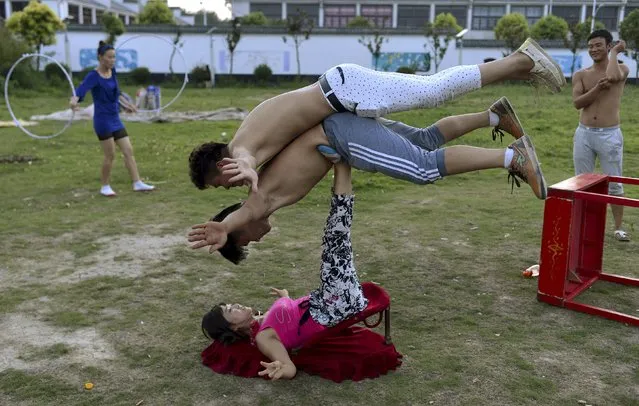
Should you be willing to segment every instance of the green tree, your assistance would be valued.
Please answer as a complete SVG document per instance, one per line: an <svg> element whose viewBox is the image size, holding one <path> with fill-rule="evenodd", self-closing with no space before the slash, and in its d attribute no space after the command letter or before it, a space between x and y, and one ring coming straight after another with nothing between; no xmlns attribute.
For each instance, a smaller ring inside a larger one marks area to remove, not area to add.
<svg viewBox="0 0 639 406"><path fill-rule="evenodd" d="M625 17L620 26L620 37L625 40L627 45L627 49L631 50L631 56L635 61L637 66L636 69L636 77L639 78L639 10L635 10Z"/></svg>
<svg viewBox="0 0 639 406"><path fill-rule="evenodd" d="M428 40L425 47L433 52L433 57L435 68L435 72L438 72L439 67L449 47L451 41L458 32L462 30L462 28L457 22L456 18L450 13L441 13L436 16L434 23L426 23L424 33Z"/></svg>
<svg viewBox="0 0 639 406"><path fill-rule="evenodd" d="M379 29L375 28L373 24L366 18L361 16L357 16L348 23L347 28L363 28L370 32L361 36L358 40L358 42L366 47L372 55L374 62L374 69L377 70L380 56L381 56L381 48L383 43L389 41L382 34Z"/></svg>
<svg viewBox="0 0 639 406"><path fill-rule="evenodd" d="M246 15L241 18L241 23L244 25L252 25L261 26L268 25L269 21L268 18L260 11L252 12Z"/></svg>
<svg viewBox="0 0 639 406"><path fill-rule="evenodd" d="M286 24L287 35L291 37L295 49L297 66L297 79L300 80L301 71L301 67L299 53L299 48L304 41L309 39L310 36L314 27L314 22L304 11L300 11L287 17ZM287 36L283 36L283 41L287 44Z"/></svg>
<svg viewBox="0 0 639 406"><path fill-rule="evenodd" d="M234 52L241 38L241 19L236 17L232 21L231 26L231 30L227 34L226 40L228 49L230 54L230 69L229 74L231 74L232 76L233 70Z"/></svg>
<svg viewBox="0 0 639 406"><path fill-rule="evenodd" d="M361 16L356 16L348 22L347 27L350 28L371 28L374 26L373 25L370 21L370 20L365 17Z"/></svg>
<svg viewBox="0 0 639 406"><path fill-rule="evenodd" d="M140 24L174 24L175 21L173 13L166 3L166 2L159 0L150 0L144 7L138 18Z"/></svg>
<svg viewBox="0 0 639 406"><path fill-rule="evenodd" d="M35 48L39 54L43 46L52 45L56 43L56 32L64 27L64 25L54 12L46 5L36 1L32 1L20 12L13 13L6 23L7 29L21 37L28 46ZM37 68L39 71L40 65L40 58L37 58Z"/></svg>
<svg viewBox="0 0 639 406"><path fill-rule="evenodd" d="M568 23L563 18L552 15L549 15L538 20L533 26L531 30L531 35L534 39L541 40L559 40L566 41L569 30Z"/></svg>
<svg viewBox="0 0 639 406"><path fill-rule="evenodd" d="M102 21L103 27L108 35L106 42L108 44L115 45L118 36L122 35L125 30L122 20L112 13L107 13L103 16Z"/></svg>
<svg viewBox="0 0 639 406"><path fill-rule="evenodd" d="M494 30L496 39L504 40L508 50L508 54L514 52L526 39L529 35L529 28L527 20L524 15L517 13L513 13L502 16L498 21Z"/></svg>
<svg viewBox="0 0 639 406"><path fill-rule="evenodd" d="M569 37L566 41L566 46L570 49L572 54L571 71L571 78L574 73L577 56L580 50L585 48L586 40L590 33L591 19L590 17L583 23L573 24L569 25ZM602 22L595 21L595 30L600 29L604 29L605 27Z"/></svg>

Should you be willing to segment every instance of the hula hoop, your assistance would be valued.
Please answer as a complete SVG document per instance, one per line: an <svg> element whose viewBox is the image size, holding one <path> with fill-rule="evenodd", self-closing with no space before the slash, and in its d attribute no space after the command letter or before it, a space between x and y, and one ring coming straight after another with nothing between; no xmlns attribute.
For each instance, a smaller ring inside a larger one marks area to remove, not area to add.
<svg viewBox="0 0 639 406"><path fill-rule="evenodd" d="M16 126L26 134L36 139L49 139L57 136L61 134L72 124L74 116L74 112L71 108L71 116L63 128L58 132L52 135L46 136L41 136L31 132L22 126L12 110L9 100L8 94L9 82L15 68L19 63L28 58L35 57L40 57L54 62L63 72L72 90L72 96L76 96L75 88L72 81L71 77L61 64L58 61L51 57L46 55L35 53L30 54L25 54L12 65L6 77L4 87L4 97L7 108Z"/></svg>
<svg viewBox="0 0 639 406"><path fill-rule="evenodd" d="M161 40L167 43L173 47L179 54L183 61L186 70L187 64L187 60L182 52L179 47L171 41L161 36L153 34L139 34L126 39L116 47L116 52L124 45L131 40L136 39L142 37L153 37ZM177 94L173 99L163 106L161 106L157 109L151 110L146 110L138 109L137 112L148 113L158 113L169 107L171 105L178 99L185 89L189 81L187 71L184 75L184 80L182 86Z"/></svg>

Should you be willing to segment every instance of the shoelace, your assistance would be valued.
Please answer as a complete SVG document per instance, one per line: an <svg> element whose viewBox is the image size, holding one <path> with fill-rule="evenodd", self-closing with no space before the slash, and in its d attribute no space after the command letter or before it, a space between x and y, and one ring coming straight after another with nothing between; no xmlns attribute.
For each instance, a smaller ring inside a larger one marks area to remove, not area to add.
<svg viewBox="0 0 639 406"><path fill-rule="evenodd" d="M493 128L492 133L492 138L495 142L498 135L500 138L500 143L503 144L503 142L504 132L497 126Z"/></svg>
<svg viewBox="0 0 639 406"><path fill-rule="evenodd" d="M520 184L519 178L522 181L527 183L527 180L525 176L519 171L513 170L509 170L509 174L507 180L511 185L511 195L514 191L515 184L519 189L521 186L521 182Z"/></svg>

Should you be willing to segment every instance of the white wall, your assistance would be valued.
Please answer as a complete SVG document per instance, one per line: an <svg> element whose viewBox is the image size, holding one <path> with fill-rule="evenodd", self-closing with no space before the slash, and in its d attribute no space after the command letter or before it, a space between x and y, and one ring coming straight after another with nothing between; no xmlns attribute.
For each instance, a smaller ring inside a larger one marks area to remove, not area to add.
<svg viewBox="0 0 639 406"><path fill-rule="evenodd" d="M301 73L307 75L318 75L335 65L342 63L354 63L373 68L373 60L368 50L358 42L360 35L314 35L300 46ZM284 43L280 34L244 34L235 50L233 74L252 74L255 67L262 63L267 63L275 74L296 74L297 68L295 57L295 49L290 42ZM217 74L229 73L230 61L224 34L213 35L213 53L211 47L211 37L204 34L187 34L182 36L183 44L182 51L187 60L186 67L179 56L175 56L173 68L175 72L190 71L195 65L210 64L214 60L214 69ZM144 66L156 73L169 73L169 59L173 49L172 45L154 37L143 35L126 43L119 50L120 57L131 62L130 67ZM86 67L80 64L95 61L92 57L87 59L91 52L95 53L98 42L106 36L102 32L69 32L69 52L72 71L78 71ZM405 53L420 54L425 52L425 37L418 35L413 36L400 35L389 38L383 45L382 53ZM479 64L486 58L501 58L503 49L495 48L463 48L462 64ZM460 64L459 54L453 42L440 66L440 70ZM57 59L65 63L64 33L58 33L57 44L44 49L45 53L54 52ZM566 59L569 67L569 60L572 54L566 49L547 49L553 57ZM630 67L630 77L635 77L635 62L625 56L620 57ZM593 63L585 50L580 53L584 67ZM127 33L118 39L116 46L139 34ZM159 34L159 36L172 42L173 34ZM129 70L120 63L120 69L124 71Z"/></svg>

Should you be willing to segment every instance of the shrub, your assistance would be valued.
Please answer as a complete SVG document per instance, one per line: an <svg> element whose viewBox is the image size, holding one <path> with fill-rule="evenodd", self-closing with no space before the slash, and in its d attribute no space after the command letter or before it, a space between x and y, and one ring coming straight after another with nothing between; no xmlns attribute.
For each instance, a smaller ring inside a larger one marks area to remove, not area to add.
<svg viewBox="0 0 639 406"><path fill-rule="evenodd" d="M396 72L401 73L409 74L413 74L415 73L415 69L411 68L413 67L406 66L402 66L398 68Z"/></svg>
<svg viewBox="0 0 639 406"><path fill-rule="evenodd" d="M56 63L52 62L45 66L44 71L45 78L48 80L53 81L57 80L66 81L66 77L64 73ZM65 64L61 64L64 69L65 69L67 73L70 73L70 68Z"/></svg>
<svg viewBox="0 0 639 406"><path fill-rule="evenodd" d="M211 76L210 71L207 65L199 65L194 67L191 71L189 75L189 81L197 85L201 85L206 82L211 80Z"/></svg>
<svg viewBox="0 0 639 406"><path fill-rule="evenodd" d="M151 73L149 69L145 67L139 67L132 70L128 75L134 85L148 85L151 81Z"/></svg>
<svg viewBox="0 0 639 406"><path fill-rule="evenodd" d="M272 75L272 71L270 67L266 64L260 64L255 68L254 72L254 76L257 82L259 83L263 83L267 82L271 79Z"/></svg>

